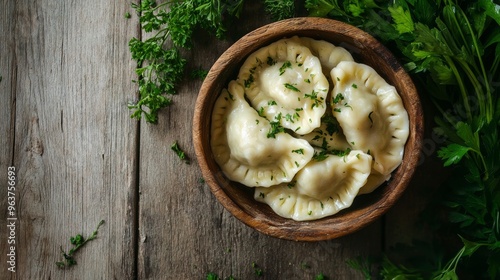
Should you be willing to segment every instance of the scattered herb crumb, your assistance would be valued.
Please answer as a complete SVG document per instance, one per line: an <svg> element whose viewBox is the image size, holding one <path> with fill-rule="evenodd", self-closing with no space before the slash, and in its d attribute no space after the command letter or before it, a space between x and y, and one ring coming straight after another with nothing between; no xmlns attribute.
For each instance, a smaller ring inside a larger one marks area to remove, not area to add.
<svg viewBox="0 0 500 280"><path fill-rule="evenodd" d="M70 249L68 253L67 253L62 249L62 245L60 248L61 253L64 259L63 261L59 261L55 263L58 267L63 269L77 264L76 260L74 258L74 253L77 251L89 241L96 239L98 233L98 229L103 225L105 221L101 220L94 231L89 237L85 239L81 234L77 234L76 236L72 237L70 237L70 241L73 246L74 244L74 247Z"/></svg>
<svg viewBox="0 0 500 280"><path fill-rule="evenodd" d="M217 274L210 272L208 273L207 274L206 279L209 280L220 280L219 276Z"/></svg>
<svg viewBox="0 0 500 280"><path fill-rule="evenodd" d="M263 270L254 262L253 261L251 265L254 270L255 274L255 275L259 276L259 277L263 275Z"/></svg>
<svg viewBox="0 0 500 280"><path fill-rule="evenodd" d="M128 12L126 13L125 13L124 17L128 19L131 18L131 14Z"/></svg>
<svg viewBox="0 0 500 280"><path fill-rule="evenodd" d="M323 273L321 273L315 277L315 280L327 280L326 276L323 275ZM368 278L366 279L371 279L369 278Z"/></svg>

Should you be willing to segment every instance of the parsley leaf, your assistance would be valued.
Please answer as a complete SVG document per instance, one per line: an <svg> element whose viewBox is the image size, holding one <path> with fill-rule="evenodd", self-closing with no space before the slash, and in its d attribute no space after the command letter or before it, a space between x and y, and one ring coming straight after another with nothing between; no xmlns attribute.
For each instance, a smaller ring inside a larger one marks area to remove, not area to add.
<svg viewBox="0 0 500 280"><path fill-rule="evenodd" d="M394 21L394 25L397 31L401 34L413 32L415 30L413 21L410 13L408 10L404 10L402 6L396 6L392 7L388 7L388 9Z"/></svg>
<svg viewBox="0 0 500 280"><path fill-rule="evenodd" d="M174 141L172 145L171 146L171 150L172 150L176 153L179 158L187 164L191 163L190 162L184 151L179 146L177 141Z"/></svg>
<svg viewBox="0 0 500 280"><path fill-rule="evenodd" d="M438 151L438 155L443 161L444 159L444 166L449 166L457 163L461 160L464 155L471 149L457 144L452 143L454 144L450 144L447 146L442 148Z"/></svg>

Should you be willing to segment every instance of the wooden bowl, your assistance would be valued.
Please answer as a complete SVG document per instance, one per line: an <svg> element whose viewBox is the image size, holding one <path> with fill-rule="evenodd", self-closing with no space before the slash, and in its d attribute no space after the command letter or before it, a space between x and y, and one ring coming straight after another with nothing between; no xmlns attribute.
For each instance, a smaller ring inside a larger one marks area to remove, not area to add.
<svg viewBox="0 0 500 280"><path fill-rule="evenodd" d="M353 26L334 20L306 17L308 18L295 18L270 24L257 29L244 36L225 51L212 67L202 85L195 106L193 125L193 139L197 159L206 182L217 199L230 213L247 225L262 233L275 237L299 241L316 241L337 238L354 232L376 220L388 210L401 195L408 185L418 164L423 134L423 114L418 94L412 81L398 61L386 48L370 35ZM229 81L236 78L239 69L246 57L258 49L280 39L296 35L321 39L343 47L350 51L356 61L370 65L390 84L395 86L409 115L410 131L401 165L393 172L392 179L371 193L356 197L351 207L347 208L332 216L313 221L296 221L277 216L268 205L255 201L253 197L253 189L231 181L226 178L215 161L210 146L211 117L214 104L222 89L226 87Z"/></svg>

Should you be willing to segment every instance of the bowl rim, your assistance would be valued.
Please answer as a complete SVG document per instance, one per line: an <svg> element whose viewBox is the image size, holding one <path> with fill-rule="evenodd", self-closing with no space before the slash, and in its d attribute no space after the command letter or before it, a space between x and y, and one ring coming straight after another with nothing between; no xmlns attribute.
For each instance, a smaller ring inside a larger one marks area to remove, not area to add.
<svg viewBox="0 0 500 280"><path fill-rule="evenodd" d="M278 238L299 241L318 241L338 238L354 232L369 225L383 215L402 195L412 178L419 160L422 144L424 126L423 117L423 112L417 90L410 77L391 52L375 38L358 28L346 23L331 19L312 17L298 17L268 24L258 28L246 34L229 47L216 61L211 68L201 87L195 104L192 133L195 153L204 178L212 193L223 207L239 220L248 226L267 235ZM211 116L212 108L207 109L204 105L211 95L209 91L213 84L231 62L235 53L241 56L238 66L254 51L280 38L291 37L295 34L303 34L307 32L332 32L345 37L350 37L361 46L371 46L376 53L380 55L401 82L407 86L405 107L408 113L410 108L417 119L410 119L410 132L405 147L403 162L393 173L399 172L400 179L391 191L384 191L383 196L368 207L353 211L357 216L356 223L341 220L339 224L329 226L328 220L334 220L339 213L319 220L309 221L292 221L288 223L275 223L262 216L250 215L220 187L217 177L214 173L210 171L207 155L211 154L211 150L202 144L203 130L206 126L202 120L204 113L208 110ZM313 226L317 223L323 226L320 234L315 233ZM276 34L277 29L285 30L285 34ZM412 145L411 150L406 147L411 141ZM408 158L414 159L408 162Z"/></svg>

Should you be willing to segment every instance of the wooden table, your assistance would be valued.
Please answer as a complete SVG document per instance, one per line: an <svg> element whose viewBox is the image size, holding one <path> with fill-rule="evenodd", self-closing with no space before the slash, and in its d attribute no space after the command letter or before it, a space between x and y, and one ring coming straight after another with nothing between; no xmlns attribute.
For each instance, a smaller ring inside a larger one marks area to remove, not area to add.
<svg viewBox="0 0 500 280"><path fill-rule="evenodd" d="M225 278L231 275L238 279L312 279L321 272L330 279L362 279L362 275L347 266L345 260L359 256L378 255L397 242L407 242L424 231L414 225L419 211L427 201L421 190L438 185L432 174L440 164L434 157L435 141L427 133L423 159L412 184L402 198L383 218L354 234L335 240L310 243L288 241L266 236L247 227L221 207L204 183L193 150L191 133L193 106L202 81L186 77L172 106L162 111L157 125L131 119L127 103L136 99L135 64L129 55L128 40L141 36L137 17L132 10L128 1L58 1L54 0L24 1L2 0L0 11L0 132L0 221L0 274L2 279L204 279L209 271ZM231 44L244 34L271 21L257 1L247 1L241 22L231 28L226 41L206 40L206 36L196 36L194 51L184 53L189 62L188 71L199 68L208 69ZM105 220L96 239L90 242L74 255L78 264L68 269L58 269L54 262L61 260L60 245L65 251L71 247L68 238L80 233L87 237L101 220ZM191 164L184 164L169 148L175 140L191 159ZM16 169L15 193L7 195L9 166ZM15 274L6 269L13 245L16 261ZM8 203L15 200L15 213L8 213ZM252 264L256 264L264 273L258 277ZM7 244L12 233L16 244ZM133 15L129 20L124 17L127 11ZM10 222L16 226L12 232L8 226Z"/></svg>

